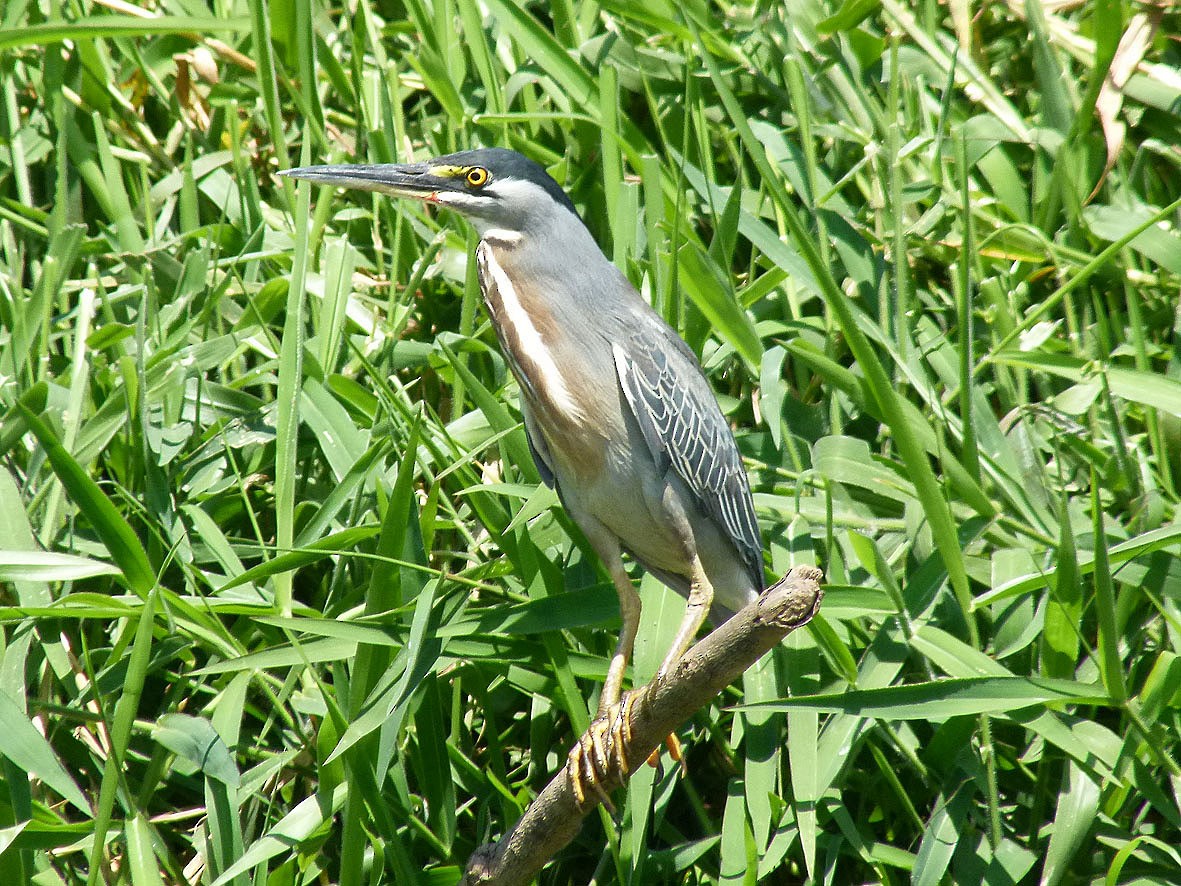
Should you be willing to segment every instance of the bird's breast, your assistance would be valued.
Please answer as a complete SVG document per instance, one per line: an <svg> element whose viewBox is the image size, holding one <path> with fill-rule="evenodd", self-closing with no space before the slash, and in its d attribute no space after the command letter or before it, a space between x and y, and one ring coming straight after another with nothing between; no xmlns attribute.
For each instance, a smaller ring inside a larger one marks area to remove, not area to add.
<svg viewBox="0 0 1181 886"><path fill-rule="evenodd" d="M593 362L585 361L586 350L579 347L578 331L565 329L549 305L543 283L513 267L510 245L504 248L506 255L498 256L499 248L483 240L475 253L482 296L506 358L535 419L556 457L584 468L596 466L604 456L601 380Z"/></svg>

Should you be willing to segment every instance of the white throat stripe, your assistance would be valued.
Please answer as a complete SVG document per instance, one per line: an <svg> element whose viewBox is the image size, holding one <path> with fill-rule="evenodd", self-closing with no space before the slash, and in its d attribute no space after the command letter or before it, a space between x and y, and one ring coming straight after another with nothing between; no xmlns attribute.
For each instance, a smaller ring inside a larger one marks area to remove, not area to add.
<svg viewBox="0 0 1181 886"><path fill-rule="evenodd" d="M512 334L504 338L511 341L514 337L520 349L521 355L508 355L511 364L520 359L527 360L535 370L525 382L526 387L531 387L548 398L558 409L571 419L577 420L581 415L581 411L572 397L550 349L523 306L508 275L497 261L490 246L482 240L477 251L477 259L489 276L492 289L500 302L499 306L490 305L494 314L494 320Z"/></svg>

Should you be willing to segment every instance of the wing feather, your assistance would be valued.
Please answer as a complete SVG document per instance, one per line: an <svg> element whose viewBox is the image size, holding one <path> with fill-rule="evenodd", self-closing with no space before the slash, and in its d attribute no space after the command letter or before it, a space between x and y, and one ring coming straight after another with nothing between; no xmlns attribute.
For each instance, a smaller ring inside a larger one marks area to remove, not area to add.
<svg viewBox="0 0 1181 886"><path fill-rule="evenodd" d="M550 454L544 438L538 429L524 397L522 397L520 404L528 447L543 483L553 489L557 489L556 479L553 468Z"/></svg>
<svg viewBox="0 0 1181 886"><path fill-rule="evenodd" d="M758 589L762 589L762 547L748 481L732 433L702 377L700 384L690 383L689 374L701 375L695 358L683 342L673 335L661 336L651 329L634 329L625 346L612 344L619 383L659 471L674 470L696 498L699 506L730 539Z"/></svg>

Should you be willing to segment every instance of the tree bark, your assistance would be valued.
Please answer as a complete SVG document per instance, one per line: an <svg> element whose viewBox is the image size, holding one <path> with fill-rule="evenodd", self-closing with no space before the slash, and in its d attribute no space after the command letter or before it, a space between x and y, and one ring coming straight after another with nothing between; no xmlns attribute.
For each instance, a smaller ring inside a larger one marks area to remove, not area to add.
<svg viewBox="0 0 1181 886"><path fill-rule="evenodd" d="M818 568L796 567L763 594L686 652L674 671L665 678L634 691L634 702L630 707L630 739L624 748L626 759L638 766L673 732L792 631L806 624L819 609L822 593L819 582L823 576ZM591 791L579 805L565 765L530 805L512 830L497 842L479 847L469 859L462 883L478 886L528 886L546 863L575 838L585 817L601 802ZM602 783L604 790L610 791L622 786L627 777L620 775Z"/></svg>

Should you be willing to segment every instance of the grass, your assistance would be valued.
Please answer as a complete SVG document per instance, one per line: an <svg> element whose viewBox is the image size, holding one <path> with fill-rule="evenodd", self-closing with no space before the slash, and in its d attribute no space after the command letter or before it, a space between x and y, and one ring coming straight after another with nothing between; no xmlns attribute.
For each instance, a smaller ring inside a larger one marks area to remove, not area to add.
<svg viewBox="0 0 1181 886"><path fill-rule="evenodd" d="M294 163L404 160L480 145L510 145L543 162L568 189L603 248L701 356L748 462L771 575L816 562L830 581L822 614L683 730L691 770L643 768L613 821L601 813L543 875L542 883L1181 883L1181 519L1181 313L1181 99L1177 9L1106 0L1069 9L1032 4L794 4L422 2L332 5L301 0L185 0L137 9L112 0L8 0L0 14L0 599L0 877L17 884L454 884L472 848L502 833L561 763L595 703L619 620L611 584L529 461L512 383L483 313L471 263L474 235L455 218L368 195L312 191L274 175ZM679 618L680 600L647 576L634 679L650 677Z"/></svg>

